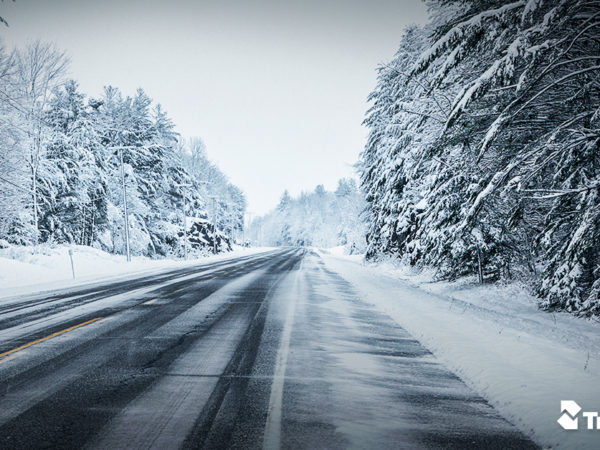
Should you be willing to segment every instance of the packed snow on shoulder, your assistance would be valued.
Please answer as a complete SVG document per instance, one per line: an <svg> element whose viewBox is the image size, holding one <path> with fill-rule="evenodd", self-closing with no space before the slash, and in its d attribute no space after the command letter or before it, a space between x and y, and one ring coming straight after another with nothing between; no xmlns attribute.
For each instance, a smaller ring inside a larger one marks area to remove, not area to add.
<svg viewBox="0 0 600 450"><path fill-rule="evenodd" d="M118 278L130 278L138 275L156 273L166 270L212 261L228 259L270 250L270 248L247 248L234 246L233 251L221 254L186 260L180 259L152 259L141 256L133 256L129 263L124 255L110 254L98 249L87 246L71 245L54 245L44 244L36 247L3 245L0 249L0 297L23 294L44 290L56 289L103 280L112 281ZM72 252L73 268L71 264L70 249Z"/></svg>
<svg viewBox="0 0 600 450"><path fill-rule="evenodd" d="M528 294L524 287L514 284L480 286L472 279L451 283L432 282L432 275L425 272L417 273L390 263L366 264L357 256L345 256L338 249L319 252L326 264L354 285L363 298L391 317L434 353L443 363L461 377L468 385L485 398L506 418L543 446L565 448L597 448L600 437L598 430L587 430L587 418L580 413L578 431L566 431L556 422L561 414L561 400L573 400L585 411L600 411L600 324L597 320L577 318L567 313L549 313L539 309L535 298Z"/></svg>

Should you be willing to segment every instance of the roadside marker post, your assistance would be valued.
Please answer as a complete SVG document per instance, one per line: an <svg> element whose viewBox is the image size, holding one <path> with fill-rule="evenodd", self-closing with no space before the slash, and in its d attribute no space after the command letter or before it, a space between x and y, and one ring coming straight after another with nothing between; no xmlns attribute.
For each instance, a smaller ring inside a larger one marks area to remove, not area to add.
<svg viewBox="0 0 600 450"><path fill-rule="evenodd" d="M75 280L74 262L73 261L73 250L71 249L69 249L68 252L70 259L71 266L72 272L72 276Z"/></svg>

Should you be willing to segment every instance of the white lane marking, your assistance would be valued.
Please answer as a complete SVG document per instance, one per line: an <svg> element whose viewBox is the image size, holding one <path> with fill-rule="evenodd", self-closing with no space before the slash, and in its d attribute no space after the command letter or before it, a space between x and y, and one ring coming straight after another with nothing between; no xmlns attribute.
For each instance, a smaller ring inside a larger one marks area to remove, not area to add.
<svg viewBox="0 0 600 450"><path fill-rule="evenodd" d="M154 299L149 300L143 303L143 305L149 305L157 302L158 300L158 298L154 298Z"/></svg>
<svg viewBox="0 0 600 450"><path fill-rule="evenodd" d="M271 388L268 412L263 443L263 449L268 450L281 448L281 430L282 410L283 392L287 362L288 358L295 311L296 300L298 292L298 280L302 266L302 262L295 276L294 283L289 296L291 300L286 315L280 343L276 359L276 363Z"/></svg>

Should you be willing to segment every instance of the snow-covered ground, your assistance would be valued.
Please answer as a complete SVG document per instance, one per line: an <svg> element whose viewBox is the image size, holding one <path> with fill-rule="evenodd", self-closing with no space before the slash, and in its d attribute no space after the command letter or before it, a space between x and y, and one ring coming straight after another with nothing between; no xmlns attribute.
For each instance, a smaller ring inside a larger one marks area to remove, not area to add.
<svg viewBox="0 0 600 450"><path fill-rule="evenodd" d="M579 431L565 431L558 424L561 400L574 400L586 411L600 411L600 324L596 321L577 318L565 313L548 313L537 309L536 300L518 285L477 285L473 279L453 283L432 282L430 273L415 273L391 263L363 264L361 256L346 256L341 248L319 251L327 266L352 283L363 298L390 316L433 352L437 357L494 406L509 420L545 447L576 448L600 448L600 430L586 430L587 419L579 413Z"/></svg>
<svg viewBox="0 0 600 450"><path fill-rule="evenodd" d="M272 249L255 247L251 248L237 247L231 252L188 260L176 259L165 259L155 260L144 257L132 257L132 261L127 262L125 256L110 254L92 247L72 245L41 245L36 248L11 246L0 250L0 298L8 296L24 294L53 289L60 289L107 279L113 280L132 277L214 261L224 260L266 251ZM73 252L75 278L73 278L69 253L70 248Z"/></svg>

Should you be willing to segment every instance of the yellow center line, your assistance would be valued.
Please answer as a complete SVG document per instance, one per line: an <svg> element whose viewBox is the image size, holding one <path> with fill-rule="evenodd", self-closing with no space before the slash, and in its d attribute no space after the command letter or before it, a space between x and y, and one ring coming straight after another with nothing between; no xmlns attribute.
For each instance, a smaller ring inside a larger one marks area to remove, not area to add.
<svg viewBox="0 0 600 450"><path fill-rule="evenodd" d="M177 289L175 292L177 293L182 291L183 289L182 287L181 289Z"/></svg>
<svg viewBox="0 0 600 450"><path fill-rule="evenodd" d="M102 319L102 317L98 317L85 322L65 329L51 334L47 336L30 342L13 349L0 354L0 358L2 358L19 351L34 345L45 341L65 333L100 320Z"/></svg>

